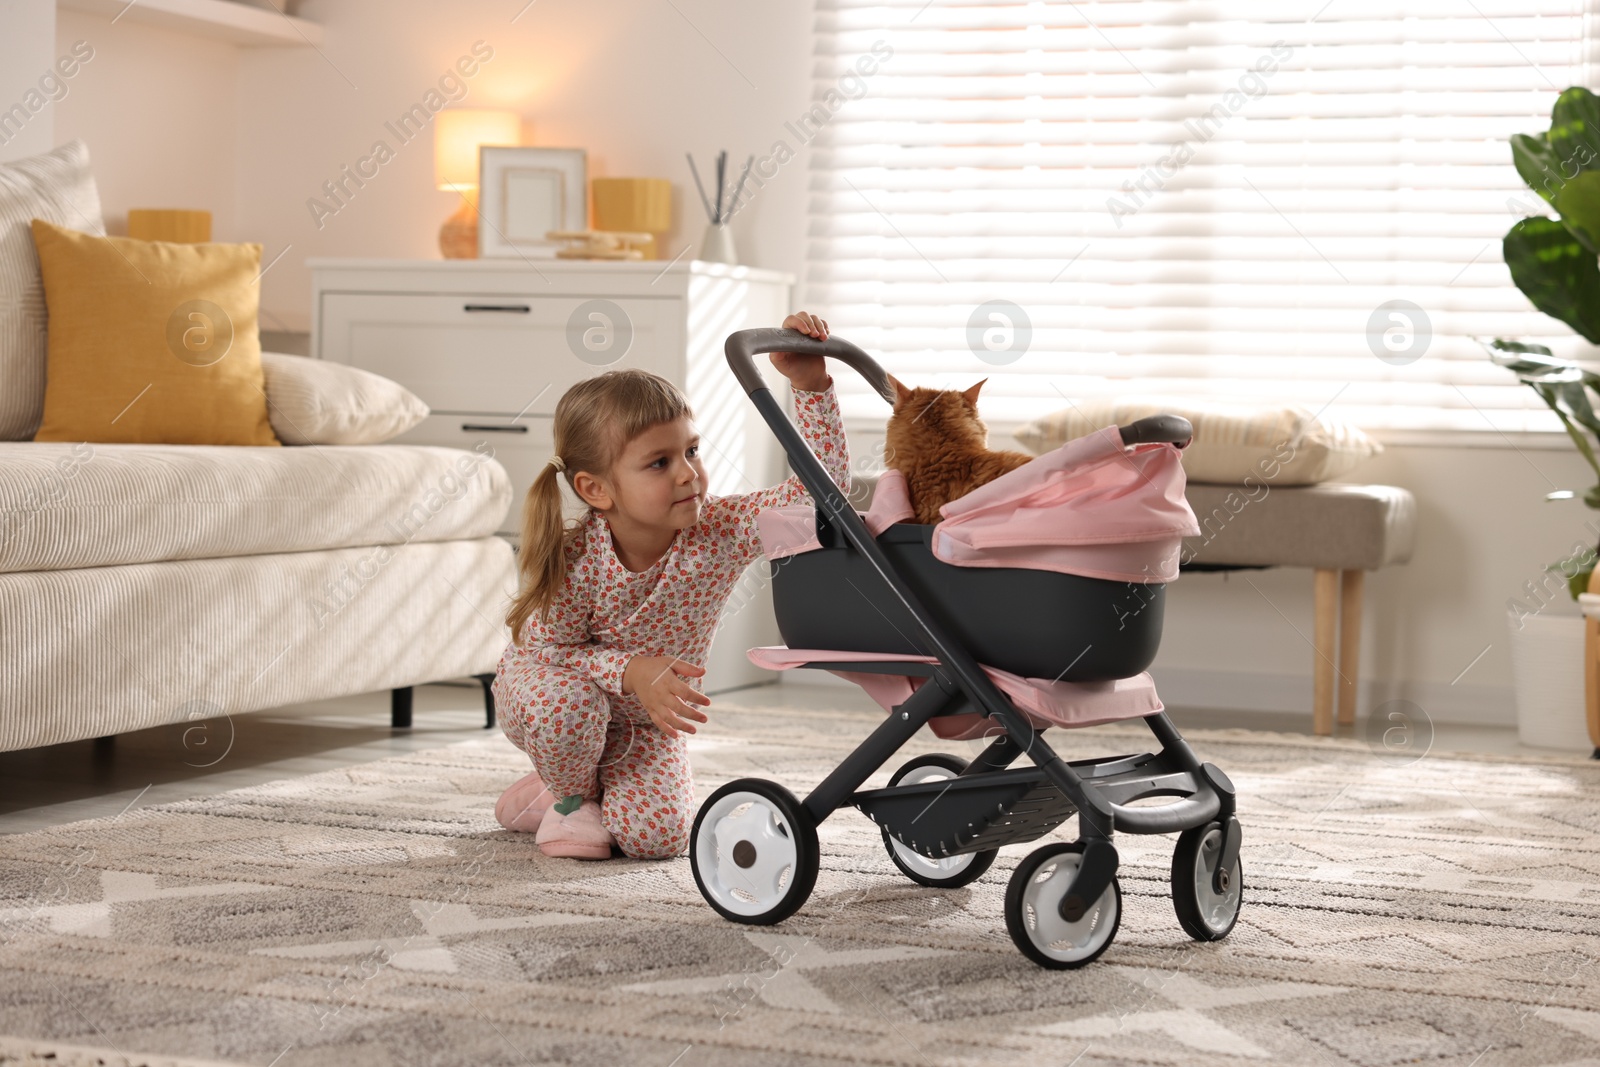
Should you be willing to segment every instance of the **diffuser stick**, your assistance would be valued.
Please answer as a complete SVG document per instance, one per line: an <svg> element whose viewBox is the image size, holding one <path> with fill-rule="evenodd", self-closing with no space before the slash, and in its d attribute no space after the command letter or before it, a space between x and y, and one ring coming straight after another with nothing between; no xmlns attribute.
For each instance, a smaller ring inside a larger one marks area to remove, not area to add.
<svg viewBox="0 0 1600 1067"><path fill-rule="evenodd" d="M703 187L702 183L693 159L692 154L686 153L687 158L700 196L708 216L712 216L712 207Z"/></svg>
<svg viewBox="0 0 1600 1067"><path fill-rule="evenodd" d="M723 199L725 191L725 174L727 154L726 150L722 150L719 154L717 162L717 195L715 223L720 224L725 221L722 213L723 207Z"/></svg>

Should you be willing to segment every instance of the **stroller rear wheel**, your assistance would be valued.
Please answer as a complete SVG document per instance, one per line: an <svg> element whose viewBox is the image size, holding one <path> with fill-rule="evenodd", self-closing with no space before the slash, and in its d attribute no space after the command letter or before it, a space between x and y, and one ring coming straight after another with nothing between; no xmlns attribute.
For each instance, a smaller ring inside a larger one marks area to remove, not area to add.
<svg viewBox="0 0 1600 1067"><path fill-rule="evenodd" d="M1183 831L1174 850L1171 873L1171 886L1174 908L1181 926L1196 941L1215 941L1226 937L1236 923L1242 904L1243 882L1241 861L1236 860L1230 869L1218 872L1222 854L1223 834L1221 823L1213 822Z"/></svg>
<svg viewBox="0 0 1600 1067"><path fill-rule="evenodd" d="M1005 915L1008 932L1022 953L1043 967L1054 969L1076 969L1097 959L1113 941L1120 923L1121 893L1115 877L1093 905L1086 909L1075 922L1061 917L1060 906L1080 866L1084 846L1083 842L1049 844L1028 855L1016 868L1006 890Z"/></svg>
<svg viewBox="0 0 1600 1067"><path fill-rule="evenodd" d="M993 862L998 850L988 850L945 857L928 857L905 845L883 828L882 835L891 859L903 874L915 882L933 888L958 888L974 881L987 871ZM947 754L930 754L912 758L890 777L889 786L893 786L954 778L965 768L966 762L959 757Z"/></svg>
<svg viewBox="0 0 1600 1067"><path fill-rule="evenodd" d="M798 800L783 785L754 778L733 781L715 791L698 812L690 838L691 868L703 896L718 913L731 921L756 925L773 925L790 916L804 904L814 887L821 861L816 829Z"/></svg>

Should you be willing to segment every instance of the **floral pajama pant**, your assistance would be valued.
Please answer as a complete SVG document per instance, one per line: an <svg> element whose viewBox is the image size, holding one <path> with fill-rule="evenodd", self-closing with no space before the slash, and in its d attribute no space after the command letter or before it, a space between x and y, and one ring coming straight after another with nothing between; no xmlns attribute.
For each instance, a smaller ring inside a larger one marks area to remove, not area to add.
<svg viewBox="0 0 1600 1067"><path fill-rule="evenodd" d="M626 855L636 858L671 858L686 853L695 798L685 738L664 735L633 695L613 698L582 672L538 663L518 663L498 673L492 688L505 735L530 756L543 782L557 798L578 795L600 801L602 823Z"/></svg>

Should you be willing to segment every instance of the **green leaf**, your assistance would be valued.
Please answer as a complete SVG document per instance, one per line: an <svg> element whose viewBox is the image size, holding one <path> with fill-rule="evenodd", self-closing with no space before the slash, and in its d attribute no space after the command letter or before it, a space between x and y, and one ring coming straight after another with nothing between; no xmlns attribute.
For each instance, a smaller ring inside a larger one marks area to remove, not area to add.
<svg viewBox="0 0 1600 1067"><path fill-rule="evenodd" d="M1497 363L1503 364L1501 359L1497 357L1497 353L1503 352L1512 353L1528 353L1541 355L1549 358L1553 358L1552 350L1547 346L1529 343L1513 341L1501 338L1486 341L1480 338L1479 340L1490 353L1491 358Z"/></svg>
<svg viewBox="0 0 1600 1067"><path fill-rule="evenodd" d="M1566 323L1591 343L1600 344L1600 266L1595 255L1583 247L1561 222L1541 217L1522 219L1509 230L1503 242L1504 259L1516 284L1539 310Z"/></svg>
<svg viewBox="0 0 1600 1067"><path fill-rule="evenodd" d="M1571 392L1576 391L1583 410L1592 422L1593 414L1583 393L1584 385L1573 382L1551 383L1527 382L1560 419L1564 428L1596 475L1600 479L1600 463L1587 436L1576 424L1582 418L1576 413ZM1600 482L1590 492L1591 496L1600 489Z"/></svg>
<svg viewBox="0 0 1600 1067"><path fill-rule="evenodd" d="M1569 231L1592 253L1600 253L1600 171L1586 171L1559 186L1553 202Z"/></svg>
<svg viewBox="0 0 1600 1067"><path fill-rule="evenodd" d="M1515 134L1510 139L1513 161L1518 173L1527 184L1545 200L1553 203L1555 194L1563 180L1559 175L1558 158L1550 146L1544 134Z"/></svg>
<svg viewBox="0 0 1600 1067"><path fill-rule="evenodd" d="M1552 110L1552 124L1546 139L1556 159L1555 168L1560 180L1569 180L1582 170L1600 168L1600 100L1586 88L1573 86L1559 96Z"/></svg>

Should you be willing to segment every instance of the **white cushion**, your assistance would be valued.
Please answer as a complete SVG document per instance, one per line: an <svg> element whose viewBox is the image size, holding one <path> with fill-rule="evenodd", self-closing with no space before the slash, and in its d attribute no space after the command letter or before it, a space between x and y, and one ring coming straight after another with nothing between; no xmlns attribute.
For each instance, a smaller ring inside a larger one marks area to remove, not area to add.
<svg viewBox="0 0 1600 1067"><path fill-rule="evenodd" d="M81 232L104 235L99 196L89 168L89 153L82 140L75 140L44 154L0 165L0 441L30 440L39 427L44 403L47 353L46 309L41 271L31 233L30 220L37 218Z"/></svg>
<svg viewBox="0 0 1600 1067"><path fill-rule="evenodd" d="M287 354L263 352L261 356L270 423L284 445L359 445L385 442L418 425L430 412L425 403L402 385L379 375L343 364Z"/></svg>
<svg viewBox="0 0 1600 1067"><path fill-rule="evenodd" d="M1013 434L1024 447L1041 454L1108 425L1124 425L1153 414L1174 414L1188 419L1194 427L1194 439L1181 456L1189 482L1242 485L1248 477L1255 483L1288 486L1317 484L1343 475L1370 456L1382 451L1382 446L1357 427L1298 406L1274 406L1252 401L1141 398L1086 399L1021 427Z"/></svg>
<svg viewBox="0 0 1600 1067"><path fill-rule="evenodd" d="M512 503L511 482L500 462L476 451L420 445L330 446L312 448L64 442L0 442L0 573L76 568L480 538L498 531Z"/></svg>

